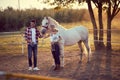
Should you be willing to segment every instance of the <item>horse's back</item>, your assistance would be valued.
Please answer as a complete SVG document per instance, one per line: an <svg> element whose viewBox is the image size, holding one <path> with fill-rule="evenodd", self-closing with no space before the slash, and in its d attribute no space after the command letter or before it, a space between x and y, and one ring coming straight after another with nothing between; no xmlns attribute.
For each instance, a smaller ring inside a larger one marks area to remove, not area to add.
<svg viewBox="0 0 120 80"><path fill-rule="evenodd" d="M81 40L85 40L88 39L88 29L86 27L82 26L78 26L76 30L78 31L81 37Z"/></svg>
<svg viewBox="0 0 120 80"><path fill-rule="evenodd" d="M81 26L77 26L72 28L71 28L63 32L61 32L63 38L65 42L65 45L72 45L80 41L81 40L87 40L88 38L88 32L87 28Z"/></svg>
<svg viewBox="0 0 120 80"><path fill-rule="evenodd" d="M86 27L82 26L78 26L74 28L78 33L81 38L81 40L85 40L88 39L88 29Z"/></svg>
<svg viewBox="0 0 120 80"><path fill-rule="evenodd" d="M78 31L83 32L88 34L88 29L86 27L82 26L77 26L73 29L76 29Z"/></svg>

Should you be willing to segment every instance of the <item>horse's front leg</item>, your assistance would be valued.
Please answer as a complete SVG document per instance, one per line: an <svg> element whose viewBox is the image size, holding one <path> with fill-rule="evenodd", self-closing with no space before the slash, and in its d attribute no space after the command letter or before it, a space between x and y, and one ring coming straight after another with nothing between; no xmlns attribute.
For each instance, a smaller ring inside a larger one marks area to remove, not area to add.
<svg viewBox="0 0 120 80"><path fill-rule="evenodd" d="M60 44L60 61L61 67L64 67L64 44Z"/></svg>
<svg viewBox="0 0 120 80"><path fill-rule="evenodd" d="M88 45L88 40L84 40L86 41L83 41L87 50L88 56L88 61L86 62L90 62L90 61L91 57L90 59L91 54L91 50L89 44Z"/></svg>
<svg viewBox="0 0 120 80"><path fill-rule="evenodd" d="M79 61L81 64L83 55L83 50L82 41L79 41L78 44L81 54L80 52L80 61Z"/></svg>

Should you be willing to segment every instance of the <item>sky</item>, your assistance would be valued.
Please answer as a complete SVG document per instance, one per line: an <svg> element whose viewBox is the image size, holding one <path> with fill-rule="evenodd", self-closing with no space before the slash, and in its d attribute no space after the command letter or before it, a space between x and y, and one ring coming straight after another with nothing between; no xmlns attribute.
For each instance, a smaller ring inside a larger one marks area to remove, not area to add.
<svg viewBox="0 0 120 80"><path fill-rule="evenodd" d="M48 8L46 9L51 8L55 7L54 6L50 6L47 4L45 4L41 2L43 0L0 0L0 9L4 9L8 7L8 6L14 8L15 9L19 9L19 6L18 1L20 1L20 9L30 9L34 8L39 9ZM86 5L83 5L80 7L79 8L85 8L88 6L85 6L88 4L84 4ZM75 3L74 8L78 8L78 6L78 4L77 6Z"/></svg>

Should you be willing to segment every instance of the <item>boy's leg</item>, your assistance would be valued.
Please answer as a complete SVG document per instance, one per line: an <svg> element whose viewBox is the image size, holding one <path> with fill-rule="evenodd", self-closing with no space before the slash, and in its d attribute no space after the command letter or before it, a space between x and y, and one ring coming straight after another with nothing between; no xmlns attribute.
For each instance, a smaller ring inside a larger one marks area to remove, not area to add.
<svg viewBox="0 0 120 80"><path fill-rule="evenodd" d="M53 51L55 51L55 44L51 44L52 50Z"/></svg>
<svg viewBox="0 0 120 80"><path fill-rule="evenodd" d="M55 57L56 59L55 51L51 51L53 56L54 62L55 66L56 65L56 61Z"/></svg>
<svg viewBox="0 0 120 80"><path fill-rule="evenodd" d="M53 66L57 65L55 63L55 45L53 44L51 44L51 52L53 56L54 62L53 61L52 66Z"/></svg>
<svg viewBox="0 0 120 80"><path fill-rule="evenodd" d="M59 45L57 44L55 44L55 58L56 66L54 70L59 70L60 68L60 52Z"/></svg>
<svg viewBox="0 0 120 80"><path fill-rule="evenodd" d="M60 64L60 48L58 44L56 44L55 49L56 55L55 53L56 57L56 62L59 66Z"/></svg>
<svg viewBox="0 0 120 80"><path fill-rule="evenodd" d="M29 67L32 67L32 46L30 45L28 45L28 59Z"/></svg>

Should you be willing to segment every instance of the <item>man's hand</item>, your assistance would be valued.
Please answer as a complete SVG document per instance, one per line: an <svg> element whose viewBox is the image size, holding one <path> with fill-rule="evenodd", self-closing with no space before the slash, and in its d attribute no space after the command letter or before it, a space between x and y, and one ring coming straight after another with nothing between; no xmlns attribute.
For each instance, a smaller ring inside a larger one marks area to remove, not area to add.
<svg viewBox="0 0 120 80"><path fill-rule="evenodd" d="M32 43L32 40L27 40L28 43Z"/></svg>

